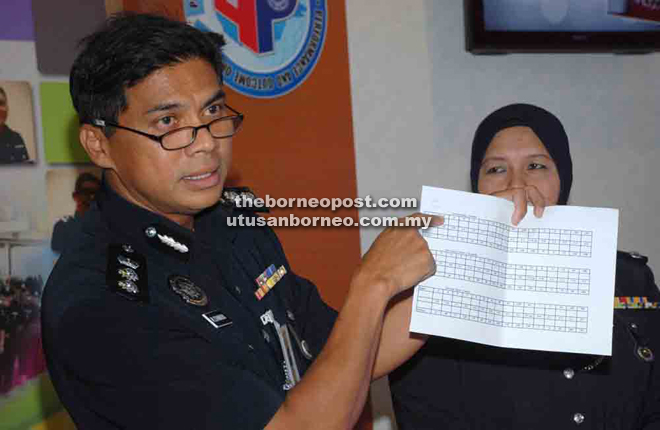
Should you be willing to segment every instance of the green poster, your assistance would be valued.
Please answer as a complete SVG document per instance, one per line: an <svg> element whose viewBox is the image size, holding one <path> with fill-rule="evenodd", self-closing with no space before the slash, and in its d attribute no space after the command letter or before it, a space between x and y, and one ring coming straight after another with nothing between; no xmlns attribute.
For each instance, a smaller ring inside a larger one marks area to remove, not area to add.
<svg viewBox="0 0 660 430"><path fill-rule="evenodd" d="M47 163L89 163L90 160L79 142L78 135L79 122L71 101L68 83L48 82L41 82L40 89L43 133L43 137L46 159Z"/></svg>

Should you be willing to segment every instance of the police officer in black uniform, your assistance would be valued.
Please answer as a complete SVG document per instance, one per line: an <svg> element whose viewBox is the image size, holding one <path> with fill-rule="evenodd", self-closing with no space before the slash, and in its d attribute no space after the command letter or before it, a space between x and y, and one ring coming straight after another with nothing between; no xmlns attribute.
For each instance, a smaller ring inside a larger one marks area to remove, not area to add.
<svg viewBox="0 0 660 430"><path fill-rule="evenodd" d="M72 194L76 207L74 214L60 219L54 224L51 239L51 249L56 252L61 253L70 244L75 240L82 216L89 208L101 186L101 182L94 174L87 172L83 172L77 177Z"/></svg>
<svg viewBox="0 0 660 430"><path fill-rule="evenodd" d="M0 86L0 164L23 162L29 161L29 157L26 146L23 139L19 133L11 129L6 123L9 111L9 104L5 90Z"/></svg>
<svg viewBox="0 0 660 430"><path fill-rule="evenodd" d="M617 308L614 312L612 357L499 348L437 337L433 338L410 360L389 376L399 430L452 429L555 429L582 428L608 430L660 430L660 372L655 354L660 350L660 296L646 258L638 254L619 252L617 258L615 289ZM526 104L504 106L487 117L478 128L473 142L471 175L473 191L510 199L517 203L513 218L514 225L525 216L528 202L534 204L536 216L540 216L545 205L567 203L572 182L572 165L566 133L558 119L546 110Z"/></svg>
<svg viewBox="0 0 660 430"><path fill-rule="evenodd" d="M433 258L416 228L389 229L381 234L356 270L346 302L339 315L323 303L314 285L293 272L273 231L263 227L229 227L228 220L238 214L219 203L231 156L232 139L244 117L226 104L221 82L221 37L158 16L125 14L111 18L102 29L88 37L72 69L70 83L73 102L81 120L80 141L94 163L104 169L103 185L92 208L82 217L80 230L59 259L45 287L42 308L43 339L49 372L61 400L80 429L270 429L351 428L360 416L371 380L389 372L419 349L424 340L408 336L411 301L408 289L434 271Z"/></svg>

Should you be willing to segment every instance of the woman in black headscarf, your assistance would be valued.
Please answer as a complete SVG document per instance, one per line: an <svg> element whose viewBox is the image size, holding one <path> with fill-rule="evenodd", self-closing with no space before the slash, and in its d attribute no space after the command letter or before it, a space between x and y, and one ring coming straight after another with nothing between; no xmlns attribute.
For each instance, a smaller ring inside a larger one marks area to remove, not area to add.
<svg viewBox="0 0 660 430"><path fill-rule="evenodd" d="M563 429L578 425L582 428L643 430L660 429L660 365L656 363L654 352L660 352L660 311L616 309L614 323L612 357L500 348L433 336L414 357L389 376L399 430L451 429ZM547 110L527 104L514 104L496 110L479 125L473 141L470 173L473 191L509 199L516 205L511 221L516 225L526 214L528 204L534 205L534 215L541 217L545 206L568 203L572 180L572 164L566 132L558 119ZM658 291L645 259L640 256L619 252L617 257L616 296L643 296L658 302Z"/></svg>
<svg viewBox="0 0 660 430"><path fill-rule="evenodd" d="M473 139L470 176L473 192L498 196L510 199L517 205L513 218L515 225L525 216L528 201L536 207L536 216L541 216L543 208L548 205L567 204L572 183L572 164L567 135L560 121L551 113L541 108L527 104L512 104L499 109L488 116L479 126Z"/></svg>

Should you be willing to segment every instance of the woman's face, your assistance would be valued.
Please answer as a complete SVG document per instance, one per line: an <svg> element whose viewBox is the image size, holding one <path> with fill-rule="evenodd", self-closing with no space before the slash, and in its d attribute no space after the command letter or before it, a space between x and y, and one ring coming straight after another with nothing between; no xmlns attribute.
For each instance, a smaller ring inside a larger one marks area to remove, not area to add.
<svg viewBox="0 0 660 430"><path fill-rule="evenodd" d="M479 173L478 186L479 194L495 194L502 191L529 186L534 186L544 197L547 205L556 205L558 201L560 192L560 180L556 165L541 141L531 128L524 126L516 126L501 130L494 137L486 151Z"/></svg>

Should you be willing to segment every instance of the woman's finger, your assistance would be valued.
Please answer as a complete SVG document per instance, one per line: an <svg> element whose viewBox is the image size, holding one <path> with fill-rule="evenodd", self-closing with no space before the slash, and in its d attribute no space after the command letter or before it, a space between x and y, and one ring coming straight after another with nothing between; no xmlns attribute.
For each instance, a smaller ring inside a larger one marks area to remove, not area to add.
<svg viewBox="0 0 660 430"><path fill-rule="evenodd" d="M517 189L512 189L512 198L514 205L514 211L512 217L512 224L517 226L527 213L527 191L523 188L519 188Z"/></svg>
<svg viewBox="0 0 660 430"><path fill-rule="evenodd" d="M546 206L546 202L544 197L538 189L534 186L530 185L525 187L525 190L527 195L527 199L534 207L534 214L537 218L541 218L544 212Z"/></svg>

